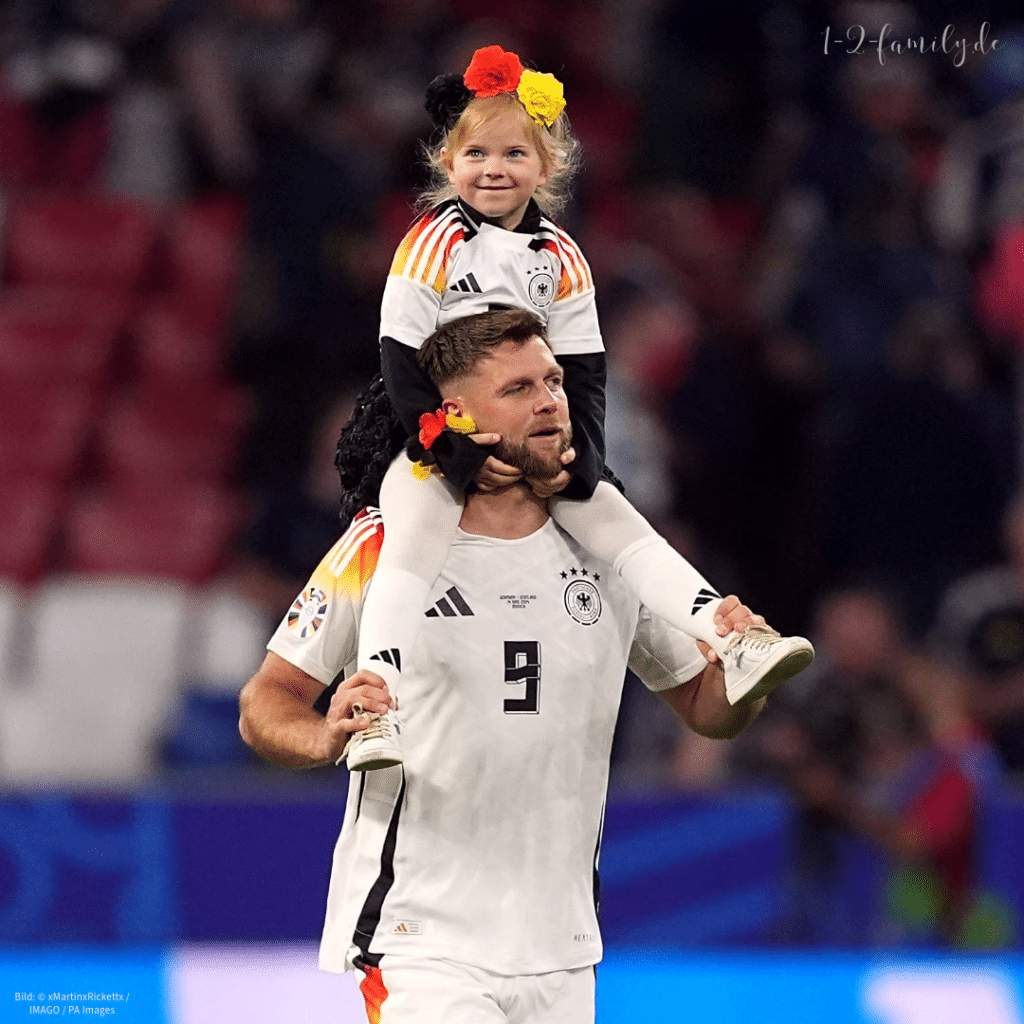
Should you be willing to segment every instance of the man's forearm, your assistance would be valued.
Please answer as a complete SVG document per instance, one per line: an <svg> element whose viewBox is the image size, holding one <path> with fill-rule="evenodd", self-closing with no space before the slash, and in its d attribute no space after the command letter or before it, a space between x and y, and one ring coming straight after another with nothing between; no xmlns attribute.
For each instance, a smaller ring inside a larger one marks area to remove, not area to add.
<svg viewBox="0 0 1024 1024"><path fill-rule="evenodd" d="M263 758L281 766L294 769L305 769L333 763L328 748L329 739L324 718L314 711L305 697L279 685L270 684L261 676L262 670L242 690L239 703L240 709L239 730L244 741Z"/></svg>
<svg viewBox="0 0 1024 1024"><path fill-rule="evenodd" d="M726 697L724 675L720 662L709 663L699 675L683 686L662 692L661 696L666 700L676 713L694 732L711 739L731 739L738 735L759 715L765 704L766 699L762 698L742 708L731 706Z"/></svg>

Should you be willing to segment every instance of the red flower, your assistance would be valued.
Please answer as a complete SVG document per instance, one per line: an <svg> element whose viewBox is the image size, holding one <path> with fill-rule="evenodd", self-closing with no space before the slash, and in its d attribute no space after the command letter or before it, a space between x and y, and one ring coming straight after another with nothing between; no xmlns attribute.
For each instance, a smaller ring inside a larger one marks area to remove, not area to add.
<svg viewBox="0 0 1024 1024"><path fill-rule="evenodd" d="M446 427L446 415L443 410L438 410L432 413L424 413L419 420L420 427L419 440L423 447L428 450L436 439Z"/></svg>
<svg viewBox="0 0 1024 1024"><path fill-rule="evenodd" d="M505 92L512 92L516 90L524 69L517 55L503 50L500 46L494 45L476 50L463 77L464 85L478 97L492 97Z"/></svg>

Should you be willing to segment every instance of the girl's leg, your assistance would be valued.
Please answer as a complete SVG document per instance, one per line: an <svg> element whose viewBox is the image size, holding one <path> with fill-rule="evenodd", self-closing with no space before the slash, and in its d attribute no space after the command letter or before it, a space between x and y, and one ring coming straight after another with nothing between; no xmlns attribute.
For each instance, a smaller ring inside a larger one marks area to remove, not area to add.
<svg viewBox="0 0 1024 1024"><path fill-rule="evenodd" d="M381 486L380 504L384 525L384 537L376 568L362 605L356 666L382 676L397 703L403 658L407 660L418 634L430 589L441 571L461 517L462 498L451 486L435 475L422 482L412 475L410 462L403 452L392 463ZM350 771L374 770L402 764L397 718L390 712L383 715L367 714L368 728L353 734L344 753Z"/></svg>
<svg viewBox="0 0 1024 1024"><path fill-rule="evenodd" d="M707 643L721 655L731 638L719 636L713 620L722 596L692 565L669 545L609 481L600 481L591 499L584 501L554 498L550 502L551 514L557 523L595 556L611 564L647 608L684 632Z"/></svg>
<svg viewBox="0 0 1024 1024"><path fill-rule="evenodd" d="M784 637L764 626L752 626L742 634L718 635L714 621L721 595L683 558L668 545L612 484L601 480L592 498L586 501L551 499L551 514L560 525L593 554L610 564L649 609L688 635L707 643L721 658L727 700L734 705L745 705L767 694L808 665L814 656L813 646L803 637Z"/></svg>
<svg viewBox="0 0 1024 1024"><path fill-rule="evenodd" d="M358 668L376 672L394 690L400 676L402 660L408 657L420 629L427 597L443 566L454 539L463 508L462 495L436 474L422 481L413 476L409 459L403 452L397 456L386 474L381 488L380 503L384 526L384 538L377 565L362 608L358 646Z"/></svg>

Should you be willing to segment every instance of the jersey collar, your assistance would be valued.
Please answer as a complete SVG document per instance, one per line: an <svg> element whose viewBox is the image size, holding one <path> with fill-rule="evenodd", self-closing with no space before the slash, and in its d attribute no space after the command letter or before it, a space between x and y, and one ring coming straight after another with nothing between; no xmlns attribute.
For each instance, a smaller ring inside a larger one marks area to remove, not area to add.
<svg viewBox="0 0 1024 1024"><path fill-rule="evenodd" d="M531 197L524 213L522 220L512 232L516 233L534 234L540 229L542 213L536 201ZM456 202L465 217L477 228L484 224L501 228L505 230L497 220L481 213L460 198L456 198Z"/></svg>

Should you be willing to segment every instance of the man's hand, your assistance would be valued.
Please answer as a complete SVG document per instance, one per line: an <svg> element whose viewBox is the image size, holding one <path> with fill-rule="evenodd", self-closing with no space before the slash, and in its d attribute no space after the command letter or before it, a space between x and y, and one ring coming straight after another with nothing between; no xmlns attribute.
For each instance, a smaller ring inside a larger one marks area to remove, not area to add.
<svg viewBox="0 0 1024 1024"><path fill-rule="evenodd" d="M566 468L553 476L547 477L527 476L526 481L537 495L543 498L547 498L563 490L568 484L571 478L571 474ZM560 461L563 466L568 466L575 458L575 449L570 448L560 455Z"/></svg>
<svg viewBox="0 0 1024 1024"><path fill-rule="evenodd" d="M753 625L765 625L765 618L754 613L734 595L729 595L721 601L714 618L718 635L723 637L734 631L741 633ZM718 655L711 647L702 641L698 640L697 645L709 662L713 663L718 660Z"/></svg>
<svg viewBox="0 0 1024 1024"><path fill-rule="evenodd" d="M475 477L474 481L478 489L485 492L497 490L519 482L523 476L522 471L517 468L503 462L492 455L488 458ZM501 440L501 435L496 433L476 433L468 436L476 443L485 446L496 444Z"/></svg>
<svg viewBox="0 0 1024 1024"><path fill-rule="evenodd" d="M268 652L259 669L243 688L240 697L239 730L244 741L261 756L283 767L303 769L336 764L351 733L364 729L369 725L364 717L352 717L352 706L358 702L368 713L381 714L394 704L381 676L362 670L344 680L333 697L326 716L313 709L325 686L306 672L273 652Z"/></svg>
<svg viewBox="0 0 1024 1024"><path fill-rule="evenodd" d="M358 703L367 713L382 714L394 706L394 702L383 679L374 673L364 670L360 670L340 683L333 697L323 723L321 759L338 761L351 734L366 729L369 723L366 718L361 716L353 717L353 706Z"/></svg>

